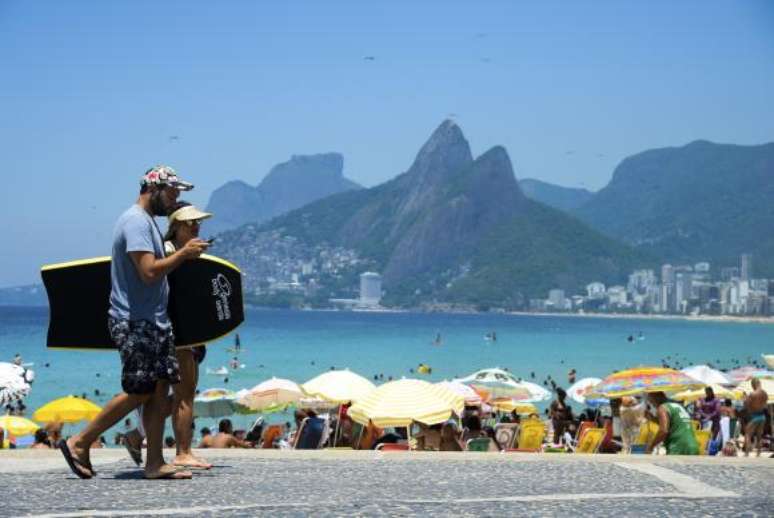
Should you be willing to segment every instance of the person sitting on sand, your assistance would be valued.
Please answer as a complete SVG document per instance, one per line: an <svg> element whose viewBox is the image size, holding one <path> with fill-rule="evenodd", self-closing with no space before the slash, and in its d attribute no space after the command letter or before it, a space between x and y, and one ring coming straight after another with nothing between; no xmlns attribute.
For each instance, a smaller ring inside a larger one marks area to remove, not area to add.
<svg viewBox="0 0 774 518"><path fill-rule="evenodd" d="M747 413L747 422L744 429L745 438L745 442L744 446L745 456L749 456L749 453L752 448L753 439L756 443L757 455L759 457L761 453L761 448L762 438L766 421L766 407L768 400L768 394L761 387L761 381L757 378L753 378L751 381L753 392L746 396L744 403L744 407Z"/></svg>
<svg viewBox="0 0 774 518"><path fill-rule="evenodd" d="M234 435L232 422L228 419L222 419L219 424L219 433L212 439L212 448L252 448L252 444L239 439Z"/></svg>
<svg viewBox="0 0 774 518"><path fill-rule="evenodd" d="M693 432L690 415L681 405L668 401L664 392L653 392L648 395L648 401L657 408L657 413L659 425L659 430L653 442L648 448L647 452L651 453L656 446L663 442L668 455L698 455L699 451L698 445Z"/></svg>
<svg viewBox="0 0 774 518"><path fill-rule="evenodd" d="M198 448L213 448L213 437L209 428L205 427L200 430L201 438L199 443Z"/></svg>
<svg viewBox="0 0 774 518"><path fill-rule="evenodd" d="M464 449L460 441L458 432L455 423L452 421L446 421L441 428L441 434L440 451L463 451Z"/></svg>
<svg viewBox="0 0 774 518"><path fill-rule="evenodd" d="M30 449L50 449L51 447L48 442L48 435L44 428L39 428L35 433L34 442Z"/></svg>

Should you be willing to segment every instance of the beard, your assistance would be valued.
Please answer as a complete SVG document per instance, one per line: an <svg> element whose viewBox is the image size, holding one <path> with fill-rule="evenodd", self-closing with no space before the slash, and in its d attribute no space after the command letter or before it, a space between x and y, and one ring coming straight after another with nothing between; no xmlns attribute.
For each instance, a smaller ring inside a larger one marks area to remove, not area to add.
<svg viewBox="0 0 774 518"><path fill-rule="evenodd" d="M160 191L157 190L151 193L150 204L151 211L154 216L166 216L168 211L166 204Z"/></svg>

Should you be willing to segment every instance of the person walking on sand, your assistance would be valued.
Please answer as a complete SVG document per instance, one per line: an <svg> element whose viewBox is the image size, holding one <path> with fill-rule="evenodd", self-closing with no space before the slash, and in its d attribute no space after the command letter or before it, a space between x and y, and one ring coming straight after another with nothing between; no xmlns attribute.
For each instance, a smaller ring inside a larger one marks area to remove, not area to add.
<svg viewBox="0 0 774 518"><path fill-rule="evenodd" d="M79 433L65 441L60 441L59 446L72 472L81 478L88 479L96 475L90 461L89 448L107 430L140 405L144 405L143 419L148 445L144 476L149 479L170 478L191 478L192 474L165 463L162 450L164 420L163 413L169 385L180 381L179 366L175 353L173 329L167 313L169 288L166 276L185 261L197 258L207 249L208 243L200 239L192 239L182 248L170 256L165 256L162 235L153 217L167 215L181 191L191 190L194 186L181 180L171 167L160 165L147 170L141 179L140 193L136 202L119 217L114 230L111 266L111 289L108 314L109 333L119 353L122 365L121 382L123 391L108 402L100 413Z"/></svg>
<svg viewBox="0 0 774 518"><path fill-rule="evenodd" d="M657 413L659 425L659 430L652 443L648 448L648 454L659 444L663 441L668 455L699 455L698 444L693 433L690 415L680 404L668 401L664 392L655 392L648 394L648 401L657 408Z"/></svg>
<svg viewBox="0 0 774 518"><path fill-rule="evenodd" d="M744 407L747 413L747 422L744 429L745 437L745 442L744 446L745 456L748 456L754 439L756 443L757 456L759 457L761 453L761 445L766 419L766 407L769 395L762 389L760 380L754 377L751 381L753 392L746 396L744 403Z"/></svg>
<svg viewBox="0 0 774 518"><path fill-rule="evenodd" d="M175 438L176 456L172 465L194 469L210 469L213 465L194 455L192 451L193 429L193 405L199 374L199 366L206 356L206 349L204 344L192 347L176 348L176 355L180 369L180 383L174 384L164 413L165 417L171 414ZM180 200L174 204L168 217L168 229L164 238L165 253L170 256L185 246L188 241L198 238L202 221L211 217L212 214L201 211L188 202ZM125 445L131 457L139 466L142 462L141 445L145 436L140 419L138 427L125 434ZM142 405L137 410L142 417Z"/></svg>

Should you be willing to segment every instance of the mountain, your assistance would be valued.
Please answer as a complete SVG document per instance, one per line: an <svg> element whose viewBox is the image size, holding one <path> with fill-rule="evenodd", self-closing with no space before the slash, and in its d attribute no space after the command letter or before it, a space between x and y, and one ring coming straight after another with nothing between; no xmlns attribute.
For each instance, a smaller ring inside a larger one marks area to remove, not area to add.
<svg viewBox="0 0 774 518"><path fill-rule="evenodd" d="M207 206L207 210L217 215L207 223L208 231L215 233L230 229L251 222L263 222L313 201L339 192L361 188L362 187L343 176L343 157L338 152L312 155L293 155L289 161L274 166L258 186L254 187L242 181L231 181L215 190L211 196Z"/></svg>
<svg viewBox="0 0 774 518"><path fill-rule="evenodd" d="M526 197L516 181L509 156L504 148L496 146L475 159L459 126L446 120L438 127L418 153L410 169L392 180L373 188L337 194L302 207L261 226L249 225L225 234L218 244L218 252L239 262L260 261L245 255L246 245L265 241L268 236L274 236L277 249L304 242L308 250L323 246L355 251L354 261L367 264L383 274L387 304L412 305L432 301L516 308L526 305L529 297L545 297L550 288L563 288L574 293L593 280L609 282L622 280L625 273L645 259L629 248L601 235L574 218ZM326 258L343 252L326 251Z"/></svg>
<svg viewBox="0 0 774 518"><path fill-rule="evenodd" d="M587 203L575 210L574 214L595 228L612 237L623 240L668 262L707 260L718 267L737 265L741 253L748 252L754 254L754 275L774 277L774 203L774 143L751 146L719 144L703 141L696 141L682 147L650 150L627 158L618 165L609 184L594 195Z"/></svg>
<svg viewBox="0 0 774 518"><path fill-rule="evenodd" d="M27 285L23 286L4 288L0 288L0 306L48 306L48 299L43 285Z"/></svg>
<svg viewBox="0 0 774 518"><path fill-rule="evenodd" d="M582 188L568 188L534 179L523 179L519 181L520 188L526 196L534 200L564 211L568 211L579 207L588 201L593 196L593 192Z"/></svg>

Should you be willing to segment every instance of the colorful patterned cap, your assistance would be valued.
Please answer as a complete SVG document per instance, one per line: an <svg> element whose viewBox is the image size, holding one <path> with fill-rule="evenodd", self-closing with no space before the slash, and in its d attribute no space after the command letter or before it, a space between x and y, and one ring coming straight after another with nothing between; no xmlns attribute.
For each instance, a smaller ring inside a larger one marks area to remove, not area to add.
<svg viewBox="0 0 774 518"><path fill-rule="evenodd" d="M181 180L174 169L168 166L162 165L157 165L145 172L140 181L141 185L167 185L176 188L181 191L188 191L193 189L194 185L188 182Z"/></svg>

